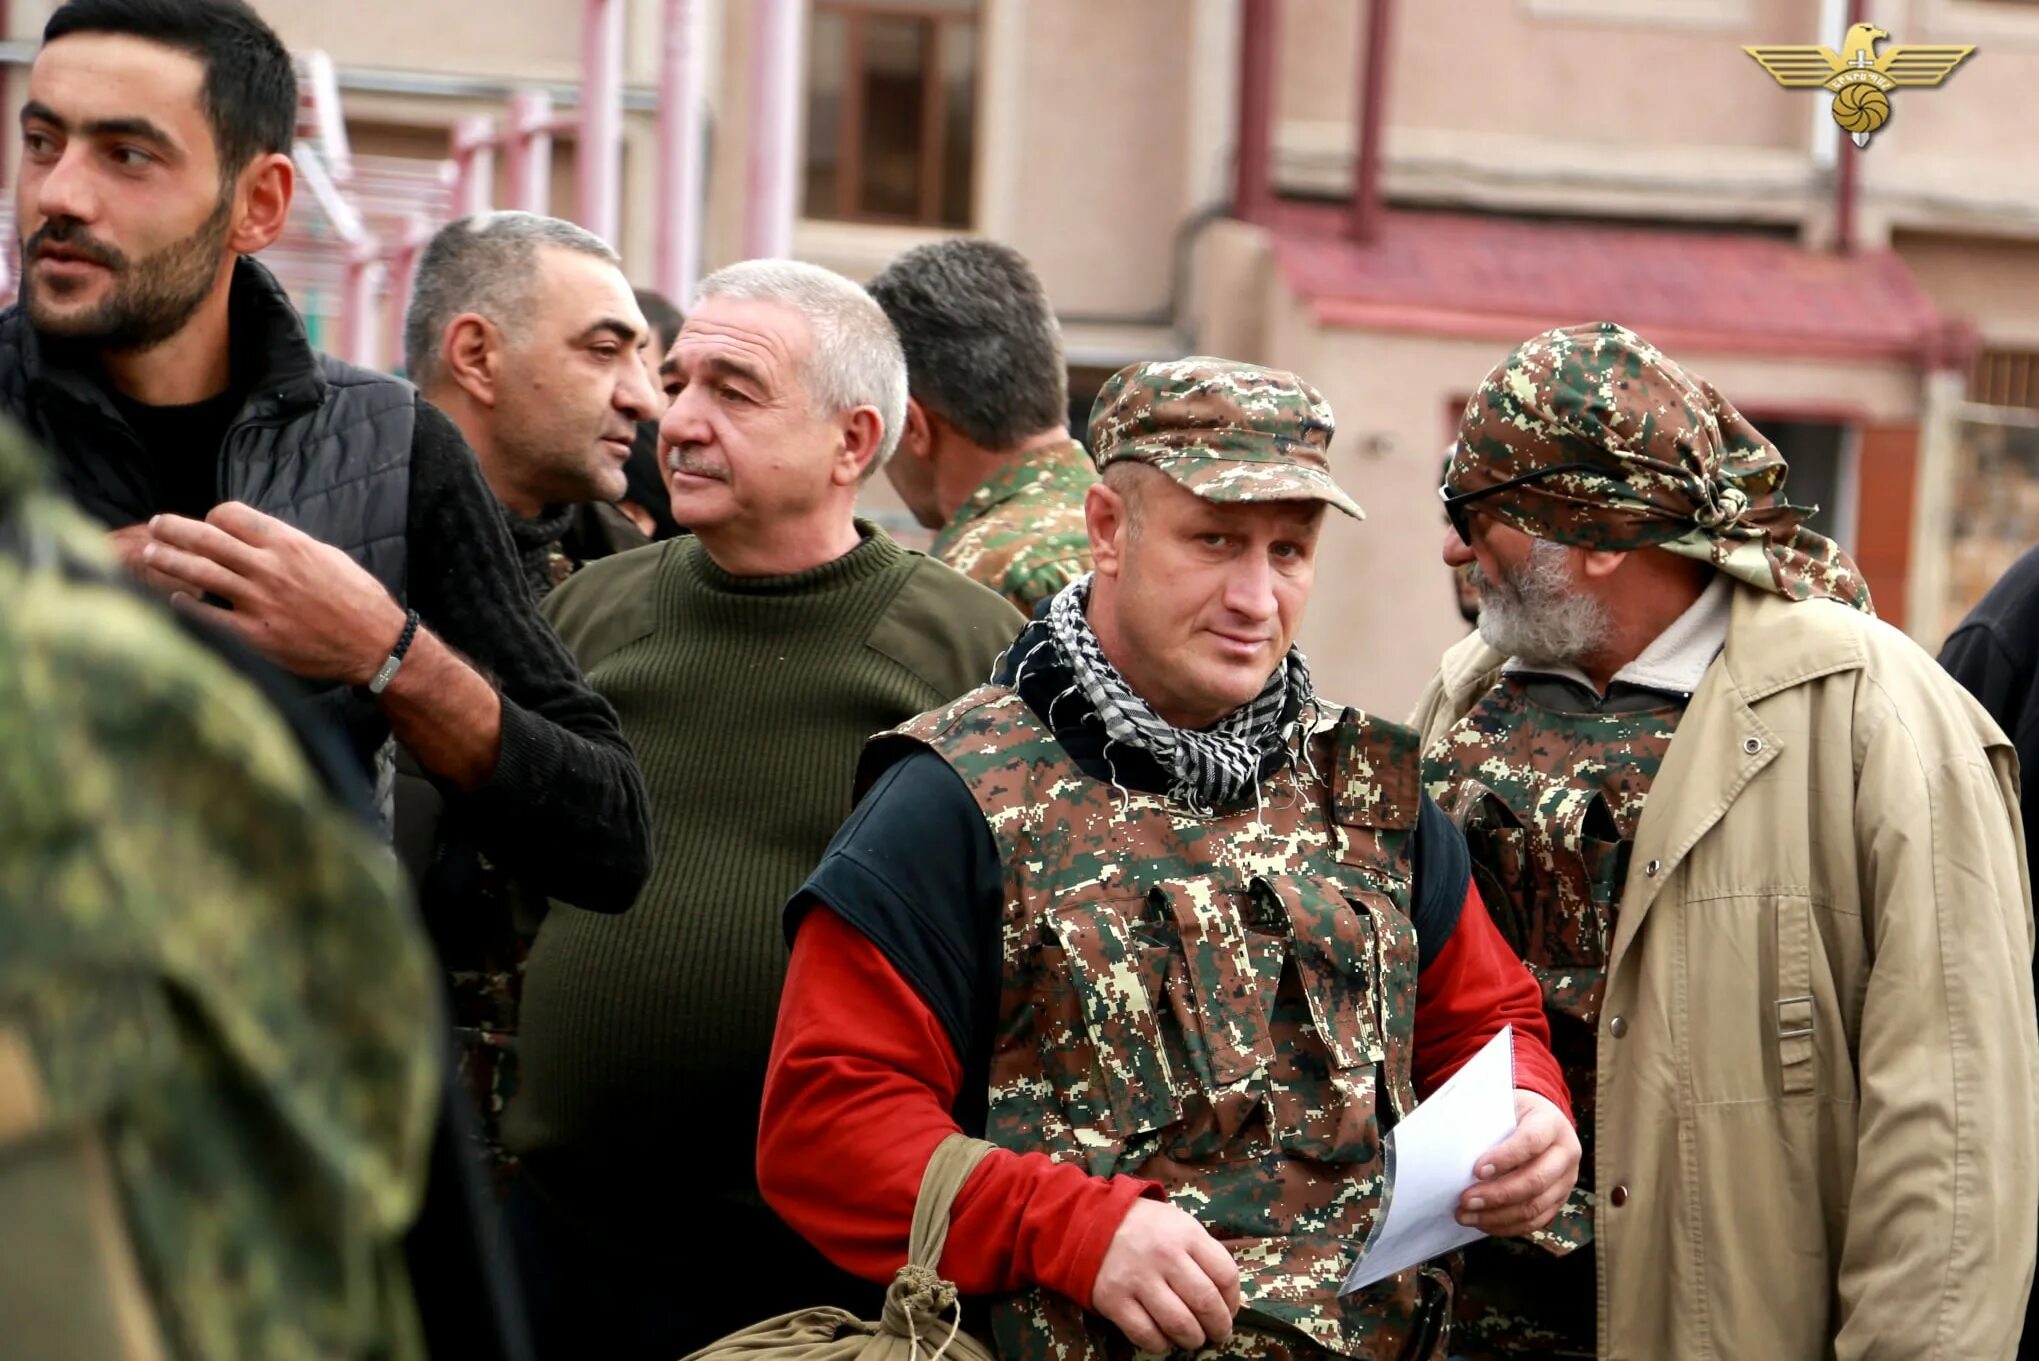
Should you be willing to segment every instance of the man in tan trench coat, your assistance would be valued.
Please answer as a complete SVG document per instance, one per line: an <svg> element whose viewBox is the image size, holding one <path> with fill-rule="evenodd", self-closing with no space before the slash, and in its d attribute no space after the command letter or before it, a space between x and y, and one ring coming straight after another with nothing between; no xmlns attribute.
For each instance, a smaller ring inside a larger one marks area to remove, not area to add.
<svg viewBox="0 0 2039 1361"><path fill-rule="evenodd" d="M1784 499L1784 460L1719 394L1630 332L1606 323L1544 334L1520 347L1471 398L1443 491L1453 523L1445 560L1477 565L1482 630L1449 652L1417 711L1432 794L1465 824L1486 900L1543 988L1558 1057L1568 1065L1589 1160L1556 1236L1584 1246L1566 1256L1469 1255L1463 1352L1473 1356L1596 1355L1611 1361L2007 1358L2014 1354L2032 1274L2039 1195L2039 1042L2031 1025L2033 932L2012 750L1998 727L1907 637L1874 619L1855 565Z"/></svg>

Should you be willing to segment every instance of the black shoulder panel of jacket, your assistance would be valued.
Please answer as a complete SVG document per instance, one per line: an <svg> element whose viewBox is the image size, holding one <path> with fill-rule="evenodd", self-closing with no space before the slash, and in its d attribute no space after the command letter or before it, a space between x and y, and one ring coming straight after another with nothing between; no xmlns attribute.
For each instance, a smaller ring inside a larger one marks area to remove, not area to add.
<svg viewBox="0 0 2039 1361"><path fill-rule="evenodd" d="M1415 866L1410 913L1419 941L1419 972L1434 960L1455 933L1471 882L1469 850L1458 827L1427 794L1421 794L1416 835Z"/></svg>

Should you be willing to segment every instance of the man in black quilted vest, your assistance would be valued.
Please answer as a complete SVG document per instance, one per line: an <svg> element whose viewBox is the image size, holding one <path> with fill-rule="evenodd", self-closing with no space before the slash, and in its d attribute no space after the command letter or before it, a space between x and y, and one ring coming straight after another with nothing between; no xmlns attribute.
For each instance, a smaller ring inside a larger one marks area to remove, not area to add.
<svg viewBox="0 0 2039 1361"><path fill-rule="evenodd" d="M46 446L73 498L107 527L124 563L177 604L235 634L303 681L344 728L365 769L386 775L391 735L409 749L449 799L442 837L461 837L532 889L599 911L627 908L649 869L642 780L610 706L591 691L529 597L502 515L455 427L405 383L316 354L283 289L252 257L280 236L292 201L296 86L289 54L242 0L72 0L52 16L28 81L16 198L22 265L21 302L0 316L0 405Z"/></svg>

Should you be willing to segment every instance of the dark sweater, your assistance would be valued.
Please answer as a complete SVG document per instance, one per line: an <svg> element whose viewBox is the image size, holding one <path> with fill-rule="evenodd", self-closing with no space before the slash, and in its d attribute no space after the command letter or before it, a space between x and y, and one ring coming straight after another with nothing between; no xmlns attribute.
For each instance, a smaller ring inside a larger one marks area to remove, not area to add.
<svg viewBox="0 0 2039 1361"><path fill-rule="evenodd" d="M542 602L572 569L574 562L562 550L561 539L575 523L577 505L547 506L538 517L526 519L505 509L505 516L524 576L534 601Z"/></svg>
<svg viewBox="0 0 2039 1361"><path fill-rule="evenodd" d="M496 771L479 790L450 794L443 836L471 845L534 891L602 911L620 911L631 902L647 871L647 816L642 781L611 707L585 683L571 656L538 611L500 510L458 428L442 412L419 401L408 519L410 546L409 602L433 631L486 675L501 692L501 744Z"/></svg>
<svg viewBox="0 0 2039 1361"><path fill-rule="evenodd" d="M642 765L653 810L654 873L633 910L614 918L558 907L547 916L530 957L522 1009L521 1088L506 1125L509 1140L539 1175L560 1170L622 1216L663 1219L667 1197L699 1198L701 1181L647 1176L639 1155L673 1167L713 1168L713 1184L741 1197L751 1188L756 1116L786 957L779 914L851 809L853 771L865 738L980 684L1023 621L998 595L860 523L864 542L838 560L789 577L737 578L717 568L697 539L681 538L589 564L551 595L545 608L598 690L614 704Z"/></svg>

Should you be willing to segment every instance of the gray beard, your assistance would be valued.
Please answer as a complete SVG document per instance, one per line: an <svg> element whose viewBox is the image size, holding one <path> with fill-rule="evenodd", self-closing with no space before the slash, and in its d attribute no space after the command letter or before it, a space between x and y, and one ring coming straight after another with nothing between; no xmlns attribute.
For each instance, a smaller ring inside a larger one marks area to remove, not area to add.
<svg viewBox="0 0 2039 1361"><path fill-rule="evenodd" d="M1549 540L1535 540L1526 564L1505 573L1502 582L1491 581L1475 566L1473 574L1480 601L1478 631L1493 649L1533 666L1548 667L1571 665L1604 648L1614 632L1606 606L1573 587L1567 567L1567 548Z"/></svg>

